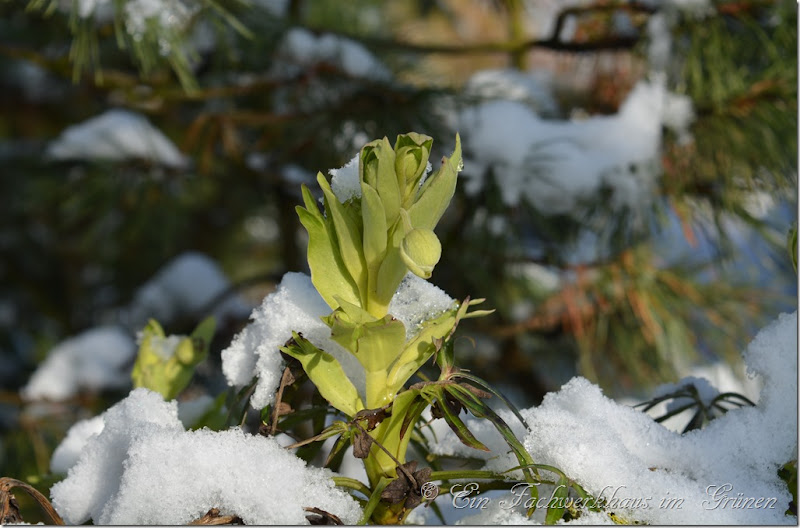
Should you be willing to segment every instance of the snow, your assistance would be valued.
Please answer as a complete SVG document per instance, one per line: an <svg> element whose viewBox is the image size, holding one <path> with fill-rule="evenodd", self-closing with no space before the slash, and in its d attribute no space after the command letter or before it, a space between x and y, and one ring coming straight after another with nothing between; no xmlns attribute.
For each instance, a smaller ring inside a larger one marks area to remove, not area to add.
<svg viewBox="0 0 800 528"><path fill-rule="evenodd" d="M129 368L135 354L135 345L133 339L121 328L114 326L103 326L87 330L56 345L33 374L28 382L21 390L21 396L26 400L46 399L60 401L68 399L78 394L82 390L94 391L123 388L130 385Z"/></svg>
<svg viewBox="0 0 800 528"><path fill-rule="evenodd" d="M702 377L686 376L676 383L667 383L659 386L653 390L652 397L656 398L693 386L697 391L699 397L704 406L709 406L715 397L717 397L720 393L708 380ZM688 399L682 402L678 407L688 402Z"/></svg>
<svg viewBox="0 0 800 528"><path fill-rule="evenodd" d="M342 204L349 200L355 198L357 199L361 197L361 192L359 170L360 155L356 154L351 160L342 167L338 169L331 169L328 171L331 176L330 186L334 194Z"/></svg>
<svg viewBox="0 0 800 528"><path fill-rule="evenodd" d="M79 17L85 19L93 17L95 21L100 24L109 23L114 19L114 3L110 0L61 0L59 3L59 9L64 12L72 12L74 6L77 8L77 13Z"/></svg>
<svg viewBox="0 0 800 528"><path fill-rule="evenodd" d="M491 99L499 99L524 103L541 116L555 116L558 112L558 106L552 94L551 86L552 82L552 74L544 70L529 72L523 72L513 69L491 69L487 70L481 70L473 74L467 82L464 88L464 96L468 98Z"/></svg>
<svg viewBox="0 0 800 528"><path fill-rule="evenodd" d="M53 453L50 464L50 468L51 472L64 474L77 462L81 452L90 438L99 434L103 430L105 423L102 416L97 416L92 418L76 422L67 432L66 436L56 448Z"/></svg>
<svg viewBox="0 0 800 528"><path fill-rule="evenodd" d="M796 430L797 426L797 316L785 314L758 334L745 353L745 360L751 370L764 378L765 384L758 407L734 410L716 419L704 428L682 436L663 427L642 413L616 403L602 395L600 389L583 378L574 378L557 393L548 394L540 407L522 412L531 427L524 444L536 462L555 465L586 488L588 492L609 498L614 491L621 505L623 499L647 499L648 508L618 508L617 513L626 519L658 524L793 524L793 520L783 515L791 496L775 473L781 465L797 456ZM735 500L740 497L765 498L760 507L737 508ZM661 500L682 499L682 508L659 507ZM727 503L722 502L725 495L732 500Z"/></svg>
<svg viewBox="0 0 800 528"><path fill-rule="evenodd" d="M81 420L72 425L64 438L54 451L50 463L50 470L54 473L66 474L70 468L76 464L89 439L101 433L105 426L105 420L103 415L99 415L92 418ZM207 395L202 395L192 400L178 402L178 417L184 427L190 427L208 411L214 402L214 399Z"/></svg>
<svg viewBox="0 0 800 528"><path fill-rule="evenodd" d="M278 55L280 62L272 72L282 75L293 75L299 69L308 69L321 64L327 64L335 67L351 77L378 80L387 80L391 78L391 73L379 60L360 44L350 39L330 34L316 35L304 28L292 28L284 36L278 48Z"/></svg>
<svg viewBox="0 0 800 528"><path fill-rule="evenodd" d="M61 135L48 146L46 153L47 157L57 160L95 160L124 161L134 159L141 159L176 169L187 168L189 161L164 134L150 124L148 120L140 114L120 109L113 109L79 124L71 126L64 130Z"/></svg>
<svg viewBox="0 0 800 528"><path fill-rule="evenodd" d="M153 24L161 31L167 30L182 29L189 22L194 10L180 0L128 0L124 5L125 23L126 31L137 41L141 40Z"/></svg>
<svg viewBox="0 0 800 528"><path fill-rule="evenodd" d="M220 432L205 430L186 432L178 419L176 402L166 402L157 394L144 389L136 389L125 399L101 415L104 425L102 431L89 439L66 479L54 485L51 490L52 504L67 523L80 524L90 519L96 524L140 524L183 525L202 516L212 507L219 508L222 515L239 515L246 524L308 524L303 507L317 507L339 516L347 524L354 524L361 516L359 506L347 493L334 487L328 470L306 467L305 463L279 446L275 439L249 435L236 428Z"/></svg>
<svg viewBox="0 0 800 528"><path fill-rule="evenodd" d="M388 312L403 323L406 329L407 339L411 339L417 332L423 322L437 317L452 307L455 301L441 289L429 282L411 273L407 273L390 302Z"/></svg>
<svg viewBox="0 0 800 528"><path fill-rule="evenodd" d="M292 337L292 331L297 331L317 347L333 355L340 363L345 373L364 398L365 380L363 368L354 356L330 338L330 328L322 322L321 317L328 315L332 311L315 289L310 277L302 273L290 272L285 274L276 291L266 297L260 306L253 311L250 324L235 336L230 346L222 351L222 368L229 385L239 387L248 384L254 375L259 378L251 400L252 407L259 409L271 403L280 381L284 364L278 349ZM452 305L453 300L439 288L418 277L409 274L404 278L389 305L389 312L406 326L408 337L413 336L420 322L442 313Z"/></svg>
<svg viewBox="0 0 800 528"><path fill-rule="evenodd" d="M155 353L161 358L168 361L174 354L179 344L184 336L174 335L164 337L155 335L150 337L150 345ZM143 338L143 333L137 333L137 344L141 345Z"/></svg>
<svg viewBox="0 0 800 528"><path fill-rule="evenodd" d="M314 344L318 344L317 338L323 337L331 330L319 319L332 311L315 289L309 276L301 273L290 272L285 274L276 291L265 298L260 306L255 309L251 316L252 322L241 332L235 336L230 346L222 351L222 368L229 385L240 387L248 384L255 373L260 378L250 402L254 408L262 408L272 402L282 374L283 362L279 350L292 336L292 331L299 331ZM325 348L329 353L334 351Z"/></svg>
<svg viewBox="0 0 800 528"><path fill-rule="evenodd" d="M165 326L178 317L196 313L209 307L209 303L231 288L231 284L216 262L207 256L196 252L186 252L171 260L137 291L133 300L123 315L131 328L139 329L152 317ZM213 315L219 319L240 318L250 310L247 304L239 295L231 295L213 307Z"/></svg>
<svg viewBox="0 0 800 528"><path fill-rule="evenodd" d="M616 115L592 117L582 120L563 121L542 119L527 106L518 102L506 100L491 101L468 108L460 116L465 152L469 158L464 165L473 168L470 173L465 172L465 192L474 196L485 187L485 172L491 166L505 205L514 207L523 199L545 215L567 214L581 216L584 212L580 206L598 197L600 189L606 186L613 191L607 205L615 211L625 207L634 210L649 202L657 174L655 168L659 153L666 92L662 76L652 81L641 81L632 90Z"/></svg>

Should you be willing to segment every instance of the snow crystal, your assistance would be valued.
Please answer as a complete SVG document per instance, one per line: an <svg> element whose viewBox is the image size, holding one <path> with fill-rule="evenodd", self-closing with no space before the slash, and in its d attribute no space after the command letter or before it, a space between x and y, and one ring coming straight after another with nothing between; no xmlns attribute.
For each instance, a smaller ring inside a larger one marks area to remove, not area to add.
<svg viewBox="0 0 800 528"><path fill-rule="evenodd" d="M422 322L437 317L453 306L454 300L438 287L427 281L409 272L400 284L389 305L388 312L403 323L406 329L407 340L414 335Z"/></svg>
<svg viewBox="0 0 800 528"><path fill-rule="evenodd" d="M360 155L356 154L351 160L342 167L338 169L331 169L328 171L332 178L330 183L332 191L339 201L343 203L353 198L361 198L361 190L359 174L359 161Z"/></svg>
<svg viewBox="0 0 800 528"><path fill-rule="evenodd" d="M360 44L350 39L330 34L316 36L308 30L303 28L292 28L285 34L281 43L278 48L278 53L281 63L276 65L273 72L282 75L293 75L299 69L307 69L323 63L332 65L353 77L377 80L387 80L391 78L390 72L379 60Z"/></svg>
<svg viewBox="0 0 800 528"><path fill-rule="evenodd" d="M475 169L466 174L465 192L474 195L483 189L486 169L492 167L504 202L509 206L516 206L522 197L543 214L582 214L578 207L597 195L603 186L613 190L609 203L612 209L629 208L634 210L649 201L656 174L655 166L660 146L665 93L663 77L650 82L641 82L637 84L621 107L618 114L571 121L543 120L524 104L512 101L492 101L468 108L460 116L466 155L470 158L466 165Z"/></svg>
<svg viewBox="0 0 800 528"><path fill-rule="evenodd" d="M216 263L205 255L194 252L187 252L176 257L168 263L151 279L138 290L133 301L124 314L131 328L141 328L151 317L166 325L177 317L193 314L208 307L209 303L231 287L230 282ZM213 315L219 319L242 317L250 308L239 295L233 295L214 306Z"/></svg>
<svg viewBox="0 0 800 528"><path fill-rule="evenodd" d="M239 515L246 524L307 524L304 507L317 507L337 515L347 524L354 524L361 515L358 505L347 493L334 487L328 470L306 467L305 462L280 447L274 438L247 435L237 428L221 432L206 430L185 432L178 418L175 402L164 402L158 394L137 388L124 400L101 415L106 427L90 439L66 478L50 489L54 507L68 523L79 524L91 519L95 524L141 524L182 525L203 516L211 507L219 508L221 515Z"/></svg>
<svg viewBox="0 0 800 528"><path fill-rule="evenodd" d="M734 410L714 420L703 429L680 435L666 429L644 414L616 403L603 396L599 388L582 378L574 378L557 393L548 394L540 407L522 411L531 427L524 443L536 462L557 466L596 496L616 499L615 511L624 518L658 524L793 524L794 520L783 515L791 497L776 472L782 464L796 457L797 399L797 313L783 316L758 334L745 353L747 365L765 379L759 407ZM742 508L744 498L762 499L756 507ZM638 499L641 508L625 508L625 500L630 504ZM682 507L664 507L669 501Z"/></svg>
<svg viewBox="0 0 800 528"><path fill-rule="evenodd" d="M315 289L309 276L301 273L290 272L285 274L276 291L265 298L260 307L256 308L251 315L252 322L241 332L235 336L231 345L222 351L222 368L230 386L243 386L249 382L255 373L259 379L250 402L254 408L262 408L272 402L282 374L283 362L279 350L292 336L292 331L300 332L315 345L333 355L342 365L345 372L357 388L363 389L365 383L363 369L354 356L330 339L330 329L321 321L321 317L330 314L331 310Z"/></svg>
<svg viewBox="0 0 800 528"><path fill-rule="evenodd" d="M119 109L113 109L80 124L71 126L64 130L60 136L48 146L46 154L49 158L58 160L93 159L120 161L132 159L143 159L176 169L185 168L188 164L188 160L166 136L150 124L148 120L139 114Z"/></svg>
<svg viewBox="0 0 800 528"><path fill-rule="evenodd" d="M76 395L81 390L89 390L93 391L122 388L130 384L129 367L135 353L134 339L122 329L114 326L104 326L87 330L60 343L50 351L46 359L41 363L28 382L21 390L21 395L25 400L48 399L58 401L64 400Z"/></svg>

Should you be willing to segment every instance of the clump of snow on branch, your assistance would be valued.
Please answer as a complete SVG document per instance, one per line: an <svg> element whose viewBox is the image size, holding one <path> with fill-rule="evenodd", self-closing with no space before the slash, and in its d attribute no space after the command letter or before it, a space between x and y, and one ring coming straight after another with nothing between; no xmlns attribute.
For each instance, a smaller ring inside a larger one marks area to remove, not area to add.
<svg viewBox="0 0 800 528"><path fill-rule="evenodd" d="M466 109L461 116L465 152L472 158L464 164L472 168L467 177L465 189L468 194L476 194L486 186L485 176L491 167L506 206L516 206L523 198L544 215L574 214L581 211L581 205L596 197L603 186L613 190L608 206L615 209L626 207L634 209L644 201L649 201L656 175L654 167L660 147L665 91L663 80L638 83L621 107L618 114L570 121L543 120L523 103L504 100L492 101Z"/></svg>
<svg viewBox="0 0 800 528"><path fill-rule="evenodd" d="M352 77L379 80L389 80L391 75L388 69L371 53L359 43L346 38L330 34L316 35L304 28L292 28L287 32L278 48L277 55L280 61L276 66L274 73L281 75L294 75L300 70L314 67L321 64L325 64L333 66Z"/></svg>
<svg viewBox="0 0 800 528"><path fill-rule="evenodd" d="M334 487L329 470L306 467L305 462L286 451L272 438L249 435L237 428L221 432L206 430L186 432L178 419L176 402L166 402L157 394L145 389L136 389L125 399L102 414L103 430L89 438L66 479L53 486L51 492L54 507L69 524L81 524L90 519L96 524L140 524L183 525L201 517L212 507L219 508L221 515L238 515L247 524L307 524L304 507L317 507L338 516L347 524L355 524L361 515L359 506L347 493Z"/></svg>
<svg viewBox="0 0 800 528"><path fill-rule="evenodd" d="M126 30L134 40L141 40L152 25L158 30L180 30L188 24L194 10L186 4L180 0L127 0L124 9Z"/></svg>
<svg viewBox="0 0 800 528"><path fill-rule="evenodd" d="M246 302L238 295L231 295L221 300L219 296L230 290L232 284L217 263L205 255L195 252L186 252L171 260L137 291L133 301L124 311L123 317L131 328L140 329L151 317L166 325L179 317L213 308L212 314L218 319L237 318L244 316L250 309ZM220 300L213 306L209 306L216 300Z"/></svg>
<svg viewBox="0 0 800 528"><path fill-rule="evenodd" d="M543 70L527 72L511 69L498 69L496 70L481 70L472 75L464 87L464 96L468 98L474 98L482 100L498 99L523 103L541 116L554 116L558 114L558 105L552 93L552 73Z"/></svg>
<svg viewBox="0 0 800 528"><path fill-rule="evenodd" d="M792 496L777 475L778 467L797 457L797 318L795 314L782 316L758 334L745 353L745 360L750 370L761 375L765 383L758 406L733 410L714 420L703 429L680 435L666 429L642 413L616 403L602 395L600 389L583 378L574 378L557 393L547 395L541 406L522 412L531 428L524 444L538 463L555 465L586 488L588 492L608 498L615 492L618 506L627 498L630 505L649 497L649 508L617 507L616 512L628 519L657 524L794 524L784 513ZM661 500L681 499L682 508L660 508ZM763 499L757 507L744 508L739 498Z"/></svg>
<svg viewBox="0 0 800 528"><path fill-rule="evenodd" d="M292 331L299 332L314 345L331 354L341 363L346 374L363 396L365 384L364 370L354 356L330 338L330 328L320 320L332 311L315 289L310 277L302 273L290 272L285 274L276 291L266 297L260 306L254 310L251 316L252 322L234 338L232 343L222 353L222 369L230 386L242 387L250 382L254 375L259 378L251 401L252 407L260 409L272 402L280 380L284 364L279 350L292 336ZM440 289L409 273L404 279L390 302L389 312L404 324L410 337L422 321L439 314L451 306L453 300Z"/></svg>
<svg viewBox="0 0 800 528"><path fill-rule="evenodd" d="M79 124L71 126L64 130L61 135L48 146L46 154L49 158L57 160L101 160L114 161L143 160L177 169L187 168L189 161L164 134L150 124L148 120L139 114L119 109L113 109Z"/></svg>
<svg viewBox="0 0 800 528"><path fill-rule="evenodd" d="M51 350L45 360L41 363L28 382L21 390L21 396L27 400L47 399L57 401L65 400L78 394L82 390L96 391L106 389L117 389L129 386L130 380L129 367L135 353L135 345L132 337L119 327L111 326L104 326L91 329L63 341Z"/></svg>

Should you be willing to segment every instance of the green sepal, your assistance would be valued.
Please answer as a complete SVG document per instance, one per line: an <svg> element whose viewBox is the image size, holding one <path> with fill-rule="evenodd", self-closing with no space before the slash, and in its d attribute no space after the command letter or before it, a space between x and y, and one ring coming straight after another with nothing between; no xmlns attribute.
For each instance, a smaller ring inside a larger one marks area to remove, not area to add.
<svg viewBox="0 0 800 528"><path fill-rule="evenodd" d="M303 184L302 191L305 207L297 206L296 211L309 236L307 256L313 284L322 297L333 310L339 306L334 297L337 295L352 303L360 303L359 291L343 262L341 258L335 230L331 219L324 218L318 208L313 196L307 187Z"/></svg>
<svg viewBox="0 0 800 528"><path fill-rule="evenodd" d="M301 362L304 370L324 398L334 407L349 416L353 416L360 410L364 408L362 401L354 385L346 375L340 363L330 354L316 347L309 341L296 332L293 332L293 338L284 346L280 348L281 351Z"/></svg>

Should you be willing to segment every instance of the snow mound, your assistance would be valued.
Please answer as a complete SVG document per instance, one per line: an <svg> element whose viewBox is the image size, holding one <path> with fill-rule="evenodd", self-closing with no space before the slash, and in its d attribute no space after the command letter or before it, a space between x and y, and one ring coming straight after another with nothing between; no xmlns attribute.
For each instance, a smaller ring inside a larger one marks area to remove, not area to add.
<svg viewBox="0 0 800 528"><path fill-rule="evenodd" d="M782 316L758 334L745 353L745 359L750 369L763 377L765 383L758 406L731 411L713 421L703 429L680 435L663 427L644 414L605 398L598 387L582 378L574 378L557 393L548 394L540 407L522 411L531 427L524 443L536 462L557 466L595 495L616 500L615 512L626 519L658 524L794 524L795 520L784 515L791 497L785 485L777 476L778 467L797 457L797 313Z"/></svg>
<svg viewBox="0 0 800 528"><path fill-rule="evenodd" d="M358 175L360 154L356 154L351 160L342 167L338 169L331 169L328 171L332 178L330 183L332 191L339 201L343 203L351 199L361 197L361 190L359 174Z"/></svg>
<svg viewBox="0 0 800 528"><path fill-rule="evenodd" d="M71 126L64 130L61 135L48 146L46 154L49 158L57 160L98 160L121 161L140 159L177 169L187 168L189 161L165 135L153 126L142 115L125 110L113 109L79 124Z"/></svg>
<svg viewBox="0 0 800 528"><path fill-rule="evenodd" d="M193 314L208 307L209 303L232 286L230 282L215 261L202 254L194 252L188 252L180 255L169 262L138 290L125 315L131 328L140 329L151 317L166 325L179 316ZM249 311L249 307L239 295L232 295L214 307L213 315L219 319L234 318L241 317Z"/></svg>
<svg viewBox="0 0 800 528"><path fill-rule="evenodd" d="M130 385L130 374L128 368L132 362L136 349L133 338L122 329L115 326L104 326L90 329L63 341L53 348L31 377L28 383L21 390L21 396L26 400L48 399L58 402L73 397L81 390L94 391L123 388Z"/></svg>
<svg viewBox="0 0 800 528"><path fill-rule="evenodd" d="M206 430L186 432L178 419L176 402L164 402L160 395L145 389L136 389L125 399L101 415L104 425L102 431L89 439L66 479L53 486L51 494L55 508L68 523L80 524L90 519L96 524L140 524L183 525L202 516L212 507L219 508L221 515L239 515L246 524L308 524L303 507L317 507L339 516L346 524L354 524L361 516L359 505L346 493L334 487L328 470L306 467L305 462L286 451L272 438L248 435L236 428L221 432Z"/></svg>

